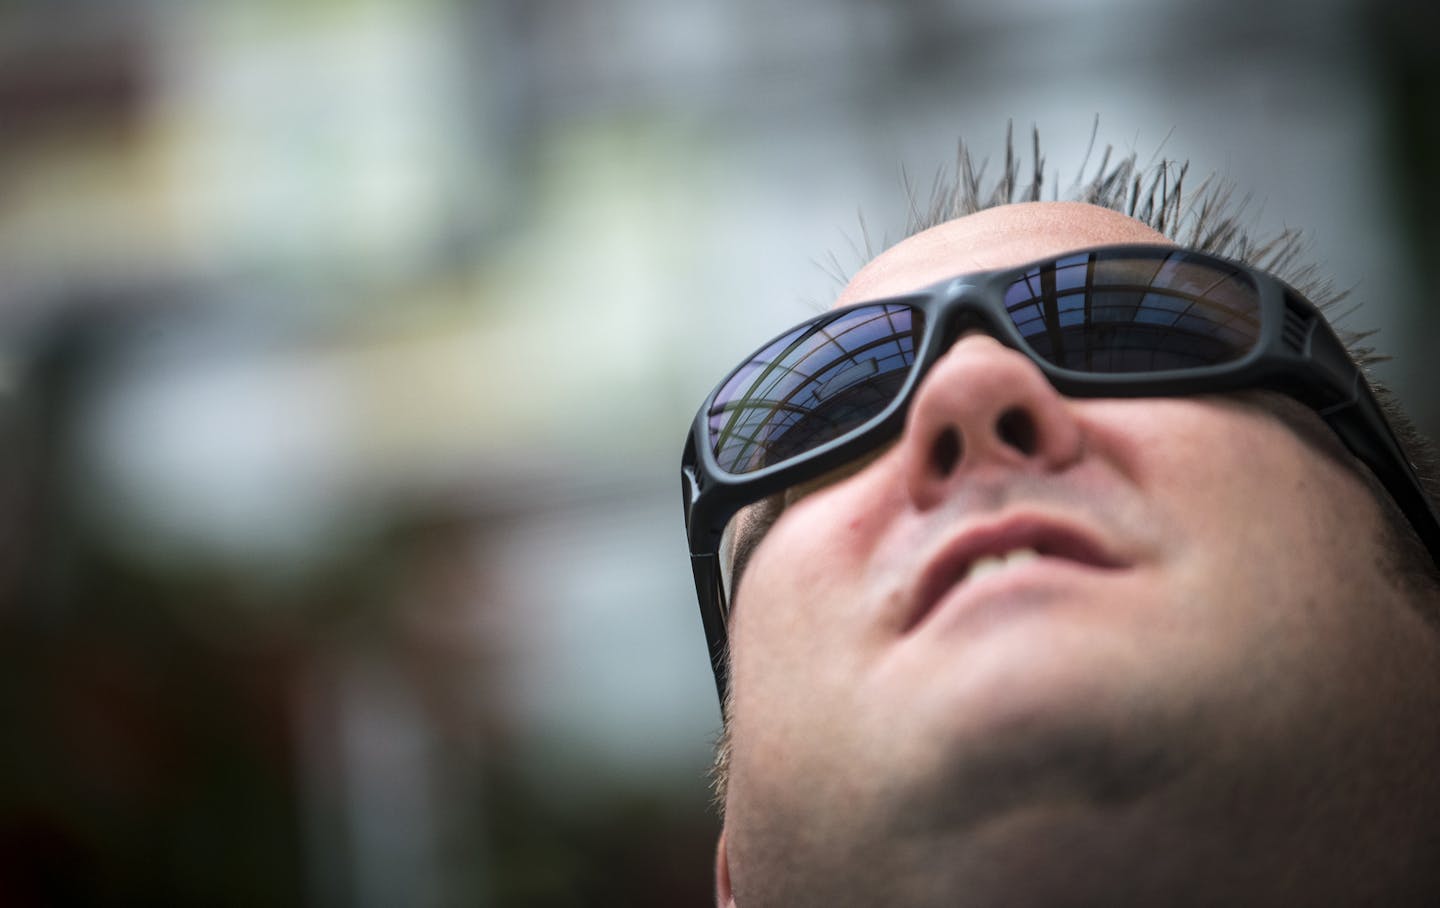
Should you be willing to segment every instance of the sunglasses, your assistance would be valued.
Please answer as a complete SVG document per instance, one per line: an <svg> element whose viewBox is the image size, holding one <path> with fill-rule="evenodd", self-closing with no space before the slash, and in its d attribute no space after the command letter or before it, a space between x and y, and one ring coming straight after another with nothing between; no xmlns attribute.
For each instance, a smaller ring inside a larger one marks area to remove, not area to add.
<svg viewBox="0 0 1440 908"><path fill-rule="evenodd" d="M725 527L741 508L829 472L883 446L900 435L911 399L929 369L963 333L978 329L1028 357L1060 393L1076 398L1162 397L1264 388L1286 394L1314 410L1386 489L1431 553L1440 563L1440 521L1361 371L1313 303L1273 276L1228 259L1172 247L1112 246L1081 251L1010 269L959 276L915 293L836 309L802 323L766 344L740 364L705 398L687 440L682 459L683 498L691 559L711 661L722 703L725 697L728 606L719 550Z"/></svg>

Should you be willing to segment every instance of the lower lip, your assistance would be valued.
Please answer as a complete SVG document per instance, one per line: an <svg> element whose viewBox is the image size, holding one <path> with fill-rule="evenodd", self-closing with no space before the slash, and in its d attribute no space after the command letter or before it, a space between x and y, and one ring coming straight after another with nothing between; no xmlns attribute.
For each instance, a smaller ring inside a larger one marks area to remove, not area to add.
<svg viewBox="0 0 1440 908"><path fill-rule="evenodd" d="M915 624L913 631L932 624L948 625L957 622L971 623L992 612L998 615L1015 614L1039 606L1057 605L1086 598L1086 591L1099 581L1114 577L1121 569L1095 566L1059 558L1041 556L1030 561L977 578L958 583L948 589Z"/></svg>

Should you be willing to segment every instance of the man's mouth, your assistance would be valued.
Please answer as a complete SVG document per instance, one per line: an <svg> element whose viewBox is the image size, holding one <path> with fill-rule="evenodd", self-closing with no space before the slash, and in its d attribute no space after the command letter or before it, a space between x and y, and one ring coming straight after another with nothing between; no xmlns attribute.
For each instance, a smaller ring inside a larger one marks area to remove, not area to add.
<svg viewBox="0 0 1440 908"><path fill-rule="evenodd" d="M933 611L941 599L947 597L951 591L1044 559L1100 570L1114 570L1129 566L1087 529L1047 517L1022 515L966 528L946 544L927 562L911 599L913 606L907 628L912 628Z"/></svg>

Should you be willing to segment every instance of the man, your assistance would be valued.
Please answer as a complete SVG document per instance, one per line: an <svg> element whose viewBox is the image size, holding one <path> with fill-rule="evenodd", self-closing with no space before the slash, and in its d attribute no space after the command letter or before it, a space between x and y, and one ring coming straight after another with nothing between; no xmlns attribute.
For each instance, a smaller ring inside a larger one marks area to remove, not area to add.
<svg viewBox="0 0 1440 908"><path fill-rule="evenodd" d="M1328 328L1274 282L1204 257L1187 260L1166 232L1102 205L1025 201L939 222L877 256L844 287L836 306L890 300L787 335L750 360L706 401L686 455L687 525L728 726L722 753L724 827L717 853L717 901L723 905L1440 905L1440 599L1434 579L1440 523L1398 444ZM1264 345L1267 366L1246 366Z"/></svg>

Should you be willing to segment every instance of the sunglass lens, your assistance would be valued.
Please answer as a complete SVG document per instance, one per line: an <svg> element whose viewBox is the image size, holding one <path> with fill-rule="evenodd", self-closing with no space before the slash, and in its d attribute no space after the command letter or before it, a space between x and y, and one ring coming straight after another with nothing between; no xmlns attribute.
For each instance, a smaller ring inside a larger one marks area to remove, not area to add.
<svg viewBox="0 0 1440 908"><path fill-rule="evenodd" d="M923 314L906 304L876 304L842 311L813 320L775 340L736 370L719 390L708 412L709 440L719 468L733 475L750 473L801 455L855 430L877 417L894 401L910 373L923 326Z"/></svg>
<svg viewBox="0 0 1440 908"><path fill-rule="evenodd" d="M1257 344L1261 323L1259 296L1253 281L1241 271L1208 258L1181 251L1152 253L1102 250L1065 257L1030 269L1006 288L1005 305L1022 336L1038 356L1060 367L1091 373L1141 373L1211 366L1240 359Z"/></svg>

